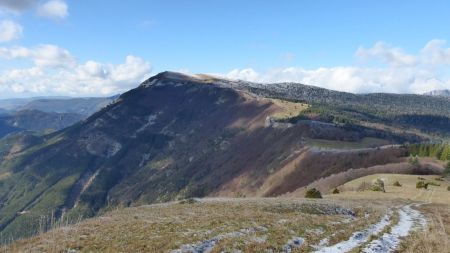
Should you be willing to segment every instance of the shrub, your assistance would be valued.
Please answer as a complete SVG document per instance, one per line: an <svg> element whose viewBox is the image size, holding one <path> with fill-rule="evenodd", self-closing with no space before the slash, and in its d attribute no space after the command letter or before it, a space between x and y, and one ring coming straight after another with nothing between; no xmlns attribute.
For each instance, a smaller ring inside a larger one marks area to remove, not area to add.
<svg viewBox="0 0 450 253"><path fill-rule="evenodd" d="M402 185L398 182L400 181L397 181L393 183L393 186L401 187Z"/></svg>
<svg viewBox="0 0 450 253"><path fill-rule="evenodd" d="M419 177L418 176L418 180L427 180L425 178Z"/></svg>
<svg viewBox="0 0 450 253"><path fill-rule="evenodd" d="M428 183L427 183L423 181L418 181L416 184L416 188L419 189L427 189L428 187Z"/></svg>
<svg viewBox="0 0 450 253"><path fill-rule="evenodd" d="M339 194L340 193L339 189L335 188L332 192L334 194Z"/></svg>
<svg viewBox="0 0 450 253"><path fill-rule="evenodd" d="M308 189L305 194L305 198L322 198L321 192L315 188L310 188L312 189Z"/></svg>
<svg viewBox="0 0 450 253"><path fill-rule="evenodd" d="M450 191L450 186L449 187L448 185L447 190Z"/></svg>
<svg viewBox="0 0 450 253"><path fill-rule="evenodd" d="M379 178L377 178L372 184L371 188L369 188L373 191L385 192L385 188L383 180L382 180Z"/></svg>
<svg viewBox="0 0 450 253"><path fill-rule="evenodd" d="M414 156L412 155L411 154L408 160L408 161L411 165L416 166L420 165L419 159L417 155Z"/></svg>
<svg viewBox="0 0 450 253"><path fill-rule="evenodd" d="M441 177L439 177L434 179L437 181L443 181L445 180Z"/></svg>

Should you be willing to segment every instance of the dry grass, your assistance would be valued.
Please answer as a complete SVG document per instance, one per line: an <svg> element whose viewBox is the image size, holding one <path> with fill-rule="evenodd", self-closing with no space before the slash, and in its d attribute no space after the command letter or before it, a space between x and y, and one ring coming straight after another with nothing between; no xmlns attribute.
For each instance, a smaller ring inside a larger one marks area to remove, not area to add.
<svg viewBox="0 0 450 253"><path fill-rule="evenodd" d="M356 230L360 230L377 221L383 213L383 208L379 205L367 204L363 206L356 202L295 199L214 199L192 204L165 204L122 209L114 211L98 218L87 220L76 225L57 229L36 237L16 242L9 247L5 248L5 252L66 252L71 249L81 252L167 252L180 247L185 244L195 243L212 238L215 236L247 228L264 228L240 237L223 239L216 246L213 252L234 249L246 252L261 252L267 249L278 251L293 237L300 236L306 239L306 243L301 247L296 249L296 252L309 252L312 245L319 243L321 238L329 237L331 244L348 238ZM357 217L350 222L342 222L350 217L344 215L328 214L320 214L324 211L335 210L337 204L344 206L353 206L353 210L357 212ZM366 213L372 214L367 218Z"/></svg>
<svg viewBox="0 0 450 253"><path fill-rule="evenodd" d="M304 103L299 103L282 100L276 99L267 99L281 109L272 115L272 117L276 120L281 120L291 118L296 116L300 114L300 112L301 112L309 107L309 105Z"/></svg>
<svg viewBox="0 0 450 253"><path fill-rule="evenodd" d="M183 203L170 203L120 209L108 213L100 217L86 220L76 225L58 228L32 238L18 241L11 245L3 247L3 252L67 252L71 250L75 252L169 252L187 244L195 244L218 236L250 228L254 231L235 237L225 237L216 244L212 252L216 253L237 250L244 252L262 252L269 250L280 252L289 240L295 237L303 237L306 243L292 252L311 252L322 239L327 238L330 245L346 240L356 231L362 231L378 221L388 208L392 209L410 203L419 201L433 203L420 206L421 211L429 220L427 230L416 232L404 239L400 252L444 252L449 247L450 215L449 205L435 203L450 202L449 193L446 189L449 182L436 180L437 176L421 176L427 181L440 182L441 186L430 186L430 190L421 190L414 188L419 176L410 175L378 174L351 181L340 187L341 194L327 195L321 200L314 200L295 198L242 198L238 199L218 198L206 199ZM385 180L386 193L366 191L362 192L355 191L356 187L364 181L370 182L378 177ZM398 222L399 217L394 212L389 225L382 233L375 235L373 239L386 232ZM334 213L337 210L351 210L356 213L356 217ZM399 181L403 187L393 186L394 181ZM353 250L358 253L367 243Z"/></svg>
<svg viewBox="0 0 450 253"><path fill-rule="evenodd" d="M428 221L428 226L426 230L417 232L406 238L402 245L401 252L422 253L450 252L450 205L434 204L422 205L420 209L427 217Z"/></svg>
<svg viewBox="0 0 450 253"><path fill-rule="evenodd" d="M364 179L360 179L370 175L378 174L382 173L387 174L412 174L416 173L429 174L438 173L443 170L443 166L432 161L421 161L420 167L414 166L406 162L400 162L401 160L397 161L397 162L363 168L351 169L330 175L330 176L321 178L308 185L308 188L317 188L323 193L330 193L337 187L341 187L349 181L356 180L358 187ZM304 188L300 188L286 195L290 196L304 196ZM367 180L367 185L371 185L371 181ZM349 190L354 190L354 188Z"/></svg>
<svg viewBox="0 0 450 253"><path fill-rule="evenodd" d="M353 180L339 187L341 193L336 195L328 195L329 198L360 199L398 199L398 198L421 202L432 203L446 204L450 205L450 192L446 190L449 185L450 187L450 182L446 181L435 181L440 176L436 175L411 175L389 174L376 174L367 176ZM385 183L386 193L369 191L358 191L358 187L364 182L370 183L377 178L381 178ZM416 184L419 177L425 178L427 182L439 183L439 186L430 185L428 189L417 189ZM403 187L398 187L393 185L397 180Z"/></svg>

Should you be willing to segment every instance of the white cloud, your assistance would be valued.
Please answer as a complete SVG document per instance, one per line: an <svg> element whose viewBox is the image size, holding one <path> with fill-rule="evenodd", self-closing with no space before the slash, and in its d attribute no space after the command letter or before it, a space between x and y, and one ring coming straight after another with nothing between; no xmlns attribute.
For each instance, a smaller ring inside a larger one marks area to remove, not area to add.
<svg viewBox="0 0 450 253"><path fill-rule="evenodd" d="M6 42L18 39L22 36L23 28L20 24L15 23L14 21L8 20L3 20L1 21L0 22L0 42Z"/></svg>
<svg viewBox="0 0 450 253"><path fill-rule="evenodd" d="M9 59L31 59L37 67L44 68L54 68L75 67L77 63L75 58L65 49L58 47L59 46L45 44L32 48L18 47L4 48L6 47L0 48L0 58Z"/></svg>
<svg viewBox="0 0 450 253"><path fill-rule="evenodd" d="M321 68L309 70L298 67L294 67L266 70L268 71L258 72L252 69L236 69L221 75L227 78L245 80L255 82L269 83L286 82L295 82L317 86L329 89L357 93L381 92L400 93L421 93L435 89L450 88L450 81L439 80L433 72L423 71L419 71L413 68L366 68L351 66L345 67Z"/></svg>
<svg viewBox="0 0 450 253"><path fill-rule="evenodd" d="M450 64L450 48L444 48L444 46L448 43L444 40L430 40L425 46L422 50L421 52L423 60L426 64L437 65L441 65Z"/></svg>
<svg viewBox="0 0 450 253"><path fill-rule="evenodd" d="M383 42L378 42L372 47L367 49L361 46L356 52L357 57L363 60L367 60L372 58L376 58L381 60L386 63L395 66L412 66L416 64L417 60L415 56L404 53L402 49L400 48L393 47Z"/></svg>
<svg viewBox="0 0 450 253"><path fill-rule="evenodd" d="M297 82L336 90L359 93L376 92L411 93L421 93L435 89L441 89L450 88L450 74L446 67L449 63L450 50L446 45L446 41L432 40L415 54L407 54L402 49L390 47L378 43L361 53L361 48L357 51L366 57L367 62L373 59L382 59L384 64L369 67L365 65L356 65L317 68L309 69L298 67L274 68L261 71L252 68L236 69L219 75L232 79L239 79L264 83L285 82ZM22 47L0 47L0 58L11 60L19 59L32 62L33 66L25 69L11 69L0 72L0 94L59 95L85 96L90 95L109 95L125 91L135 87L146 78L148 78L152 68L148 62L137 56L127 56L123 63L118 64L104 63L92 60L80 63L69 51L54 45L40 45L32 48Z"/></svg>
<svg viewBox="0 0 450 253"><path fill-rule="evenodd" d="M118 64L102 63L90 60L80 64L67 50L54 45L41 45L33 48L20 47L4 48L0 48L0 58L12 60L16 59L29 60L35 65L31 68L6 70L0 73L0 93L7 94L15 94L19 97L21 94L36 95L60 95L83 96L108 95L116 94L127 90L136 87L140 82L149 77L151 70L151 65L146 61L139 57L130 55L126 57L124 63Z"/></svg>
<svg viewBox="0 0 450 253"><path fill-rule="evenodd" d="M37 14L40 16L53 19L63 19L69 15L68 10L68 6L64 1L60 0L49 0L43 4L38 7Z"/></svg>
<svg viewBox="0 0 450 253"><path fill-rule="evenodd" d="M450 89L449 72L436 70L450 64L450 48L445 47L447 41L437 40L431 40L415 55L407 54L400 48L391 47L384 43L379 42L369 49L359 48L356 52L356 56L360 59L368 61L375 59L381 60L386 65L377 67L365 67L357 65L353 66L342 66L326 68L306 69L299 67L275 68L262 71L257 71L251 68L239 69L235 69L227 73L219 75L232 79L239 79L256 82L270 83L279 82L297 82L335 90L358 93L379 92L406 93L421 93L436 89Z"/></svg>

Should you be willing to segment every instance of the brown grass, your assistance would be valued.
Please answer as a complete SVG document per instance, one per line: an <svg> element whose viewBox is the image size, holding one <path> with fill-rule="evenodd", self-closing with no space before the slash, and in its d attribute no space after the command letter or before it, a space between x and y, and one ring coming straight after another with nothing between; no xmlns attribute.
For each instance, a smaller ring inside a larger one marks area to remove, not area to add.
<svg viewBox="0 0 450 253"><path fill-rule="evenodd" d="M192 204L164 204L117 210L98 218L90 219L73 226L59 228L29 239L19 241L9 246L4 248L4 252L66 252L71 249L86 252L166 252L178 248L185 243L196 243L228 232L237 231L244 228L261 227L266 229L237 238L226 238L218 243L213 252L224 250L236 249L245 252L261 252L267 250L281 251L288 240L295 236L305 237L307 243L297 250L301 252L307 252L311 250L310 246L316 244L324 237L330 237L332 243L348 238L356 230L360 230L377 221L383 213L383 205L368 204L362 208L357 202L341 201L322 201L299 199L211 199ZM334 210L326 209L328 205L335 206L336 204L353 207L357 214L356 219L348 223L341 223L348 216L320 214L321 210ZM372 215L367 218L364 214L368 212Z"/></svg>
<svg viewBox="0 0 450 253"><path fill-rule="evenodd" d="M406 238L401 247L401 252L422 253L450 252L450 205L434 204L428 204L420 207L420 209L426 216L428 220L428 228L424 231L420 231Z"/></svg>

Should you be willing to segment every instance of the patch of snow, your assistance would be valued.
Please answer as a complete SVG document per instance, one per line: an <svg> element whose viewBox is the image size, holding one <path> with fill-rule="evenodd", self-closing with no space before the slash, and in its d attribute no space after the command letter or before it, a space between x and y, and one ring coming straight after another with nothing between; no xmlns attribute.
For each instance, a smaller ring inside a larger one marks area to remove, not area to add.
<svg viewBox="0 0 450 253"><path fill-rule="evenodd" d="M341 242L331 246L322 248L314 252L321 253L332 253L347 252L361 245L369 240L370 236L375 235L383 231L384 228L389 225L392 212L391 210L387 210L389 211L384 215L380 221L366 229L366 230L354 232L350 238L346 241Z"/></svg>
<svg viewBox="0 0 450 253"><path fill-rule="evenodd" d="M398 223L392 228L390 233L386 233L382 235L379 239L372 241L362 252L369 253L381 253L394 252L400 243L402 237L409 236L410 232L417 228L426 226L426 221L423 215L419 211L412 209L410 205L402 207L398 212L400 218Z"/></svg>
<svg viewBox="0 0 450 253"><path fill-rule="evenodd" d="M316 250L318 250L328 245L329 243L329 239L330 241L329 237L328 237L321 239L321 241L316 245L312 245L310 246ZM332 236L336 235L334 234L330 235Z"/></svg>
<svg viewBox="0 0 450 253"><path fill-rule="evenodd" d="M264 227L256 227L252 228L248 228L242 229L238 231L230 232L218 235L210 239L205 240L198 243L192 244L188 244L182 245L179 249L171 251L171 253L208 253L212 251L217 243L224 239L229 238L233 238L242 237L260 231L265 231L268 229Z"/></svg>
<svg viewBox="0 0 450 253"><path fill-rule="evenodd" d="M258 237L254 237L250 238L250 241L253 242L258 243L262 243L266 242L267 238L267 236L262 236Z"/></svg>

